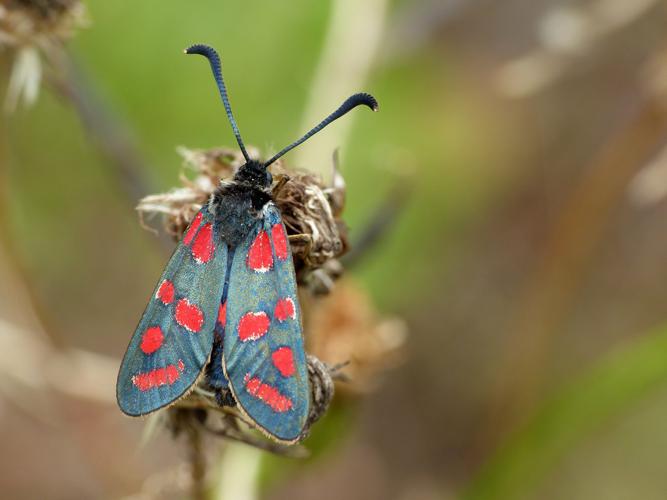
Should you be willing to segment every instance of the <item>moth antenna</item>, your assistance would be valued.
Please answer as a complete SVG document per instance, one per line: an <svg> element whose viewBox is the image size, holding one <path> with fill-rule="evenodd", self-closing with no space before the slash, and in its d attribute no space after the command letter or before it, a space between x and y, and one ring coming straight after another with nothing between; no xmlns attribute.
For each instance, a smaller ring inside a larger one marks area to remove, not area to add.
<svg viewBox="0 0 667 500"><path fill-rule="evenodd" d="M223 79L221 67L221 61L219 55L212 47L201 44L196 44L191 46L183 51L187 54L198 54L207 58L209 62L220 94L229 120L238 144L246 161L250 161L250 158L246 150L237 125L232 112L225 84Z"/></svg>
<svg viewBox="0 0 667 500"><path fill-rule="evenodd" d="M358 93L351 96L343 102L341 106L298 140L281 150L264 164L267 167L288 152L304 142L312 136L337 119L341 117L354 108L360 105L365 105L374 111L377 111L379 107L377 100L371 95L367 93Z"/></svg>

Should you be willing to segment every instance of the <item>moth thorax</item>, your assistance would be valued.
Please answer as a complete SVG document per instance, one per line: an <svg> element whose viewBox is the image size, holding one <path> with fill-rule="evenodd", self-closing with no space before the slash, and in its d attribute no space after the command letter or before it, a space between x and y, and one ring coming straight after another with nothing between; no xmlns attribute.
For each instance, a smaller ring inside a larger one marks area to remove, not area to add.
<svg viewBox="0 0 667 500"><path fill-rule="evenodd" d="M216 214L223 213L222 205L224 204L224 192L231 187L236 184L232 181L221 181L219 186L211 195L208 202L208 208L210 213L215 216Z"/></svg>

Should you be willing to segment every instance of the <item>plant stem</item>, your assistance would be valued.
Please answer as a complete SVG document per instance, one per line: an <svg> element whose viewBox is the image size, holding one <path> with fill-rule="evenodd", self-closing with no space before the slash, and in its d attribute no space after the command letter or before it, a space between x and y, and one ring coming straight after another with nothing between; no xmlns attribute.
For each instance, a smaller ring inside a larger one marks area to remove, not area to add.
<svg viewBox="0 0 667 500"><path fill-rule="evenodd" d="M205 476L206 474L206 460L202 445L201 429L195 425L190 425L187 430L190 451L191 476L192 482L192 498L195 500L206 500Z"/></svg>
<svg viewBox="0 0 667 500"><path fill-rule="evenodd" d="M120 186L133 206L144 196L152 191L146 175L147 167L134 140L123 125L116 119L98 96L78 64L67 55L63 55L60 72L47 72L47 80L57 93L66 99L75 109L92 141L96 145L118 179Z"/></svg>
<svg viewBox="0 0 667 500"><path fill-rule="evenodd" d="M313 82L310 89L308 102L301 123L301 130L308 130L330 112L332 107L348 95L361 90L367 79L385 28L388 9L388 0L367 0L363 2L352 0L338 0L333 2L326 37ZM352 119L346 119L317 139L315 147L299 149L294 160L294 165L304 165L322 175L330 173L329 164L322 165L321 158L328 158L332 151L345 143L352 124Z"/></svg>

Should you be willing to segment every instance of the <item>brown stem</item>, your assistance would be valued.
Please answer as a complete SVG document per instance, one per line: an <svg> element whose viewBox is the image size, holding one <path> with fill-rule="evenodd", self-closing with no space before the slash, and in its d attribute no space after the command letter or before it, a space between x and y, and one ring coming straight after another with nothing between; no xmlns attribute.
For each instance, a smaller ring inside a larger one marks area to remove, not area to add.
<svg viewBox="0 0 667 500"><path fill-rule="evenodd" d="M136 207L139 200L153 191L151 184L146 174L149 170L133 138L126 127L118 120L100 98L84 72L68 54L62 53L51 65L51 70L46 72L47 83L62 97L70 103L79 116L91 140L106 161L111 173L116 177L119 186L132 207ZM168 235L161 233L158 238L159 244L163 249L171 251L173 244Z"/></svg>
<svg viewBox="0 0 667 500"><path fill-rule="evenodd" d="M150 185L145 173L147 168L135 142L128 132L126 127L122 126L98 96L79 66L67 56L62 55L59 72L51 71L47 73L47 80L57 93L67 100L75 109L82 121L86 131L90 136L91 140L109 163L117 177L120 185L134 206L142 197L151 192Z"/></svg>
<svg viewBox="0 0 667 500"><path fill-rule="evenodd" d="M371 216L359 233L355 243L347 254L342 257L341 261L346 269L353 268L366 258L391 231L395 226L396 222L402 213L410 197L412 187L409 180L401 177L396 183L383 200L375 209Z"/></svg>
<svg viewBox="0 0 667 500"><path fill-rule="evenodd" d="M205 484L206 461L203 449L201 431L200 427L195 425L190 425L187 429L188 440L190 448L190 457L192 486L192 498L195 500L206 500Z"/></svg>

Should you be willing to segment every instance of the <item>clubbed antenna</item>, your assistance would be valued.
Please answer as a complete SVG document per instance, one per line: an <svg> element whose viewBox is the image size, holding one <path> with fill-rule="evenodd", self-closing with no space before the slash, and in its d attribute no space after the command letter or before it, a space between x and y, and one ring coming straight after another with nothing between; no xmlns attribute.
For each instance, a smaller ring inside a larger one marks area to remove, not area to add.
<svg viewBox="0 0 667 500"><path fill-rule="evenodd" d="M219 55L212 47L201 44L195 44L185 50L185 54L200 54L208 59L220 94L229 120L238 144L247 162L251 160L246 150L237 125L233 116L227 93L225 84L222 76L221 63Z"/></svg>
<svg viewBox="0 0 667 500"><path fill-rule="evenodd" d="M301 144L332 122L341 117L357 106L361 105L365 105L374 111L377 111L379 107L377 101L372 95L365 93L357 93L348 98L340 107L307 133L301 138L283 149L266 162L265 165L267 167L289 151Z"/></svg>

